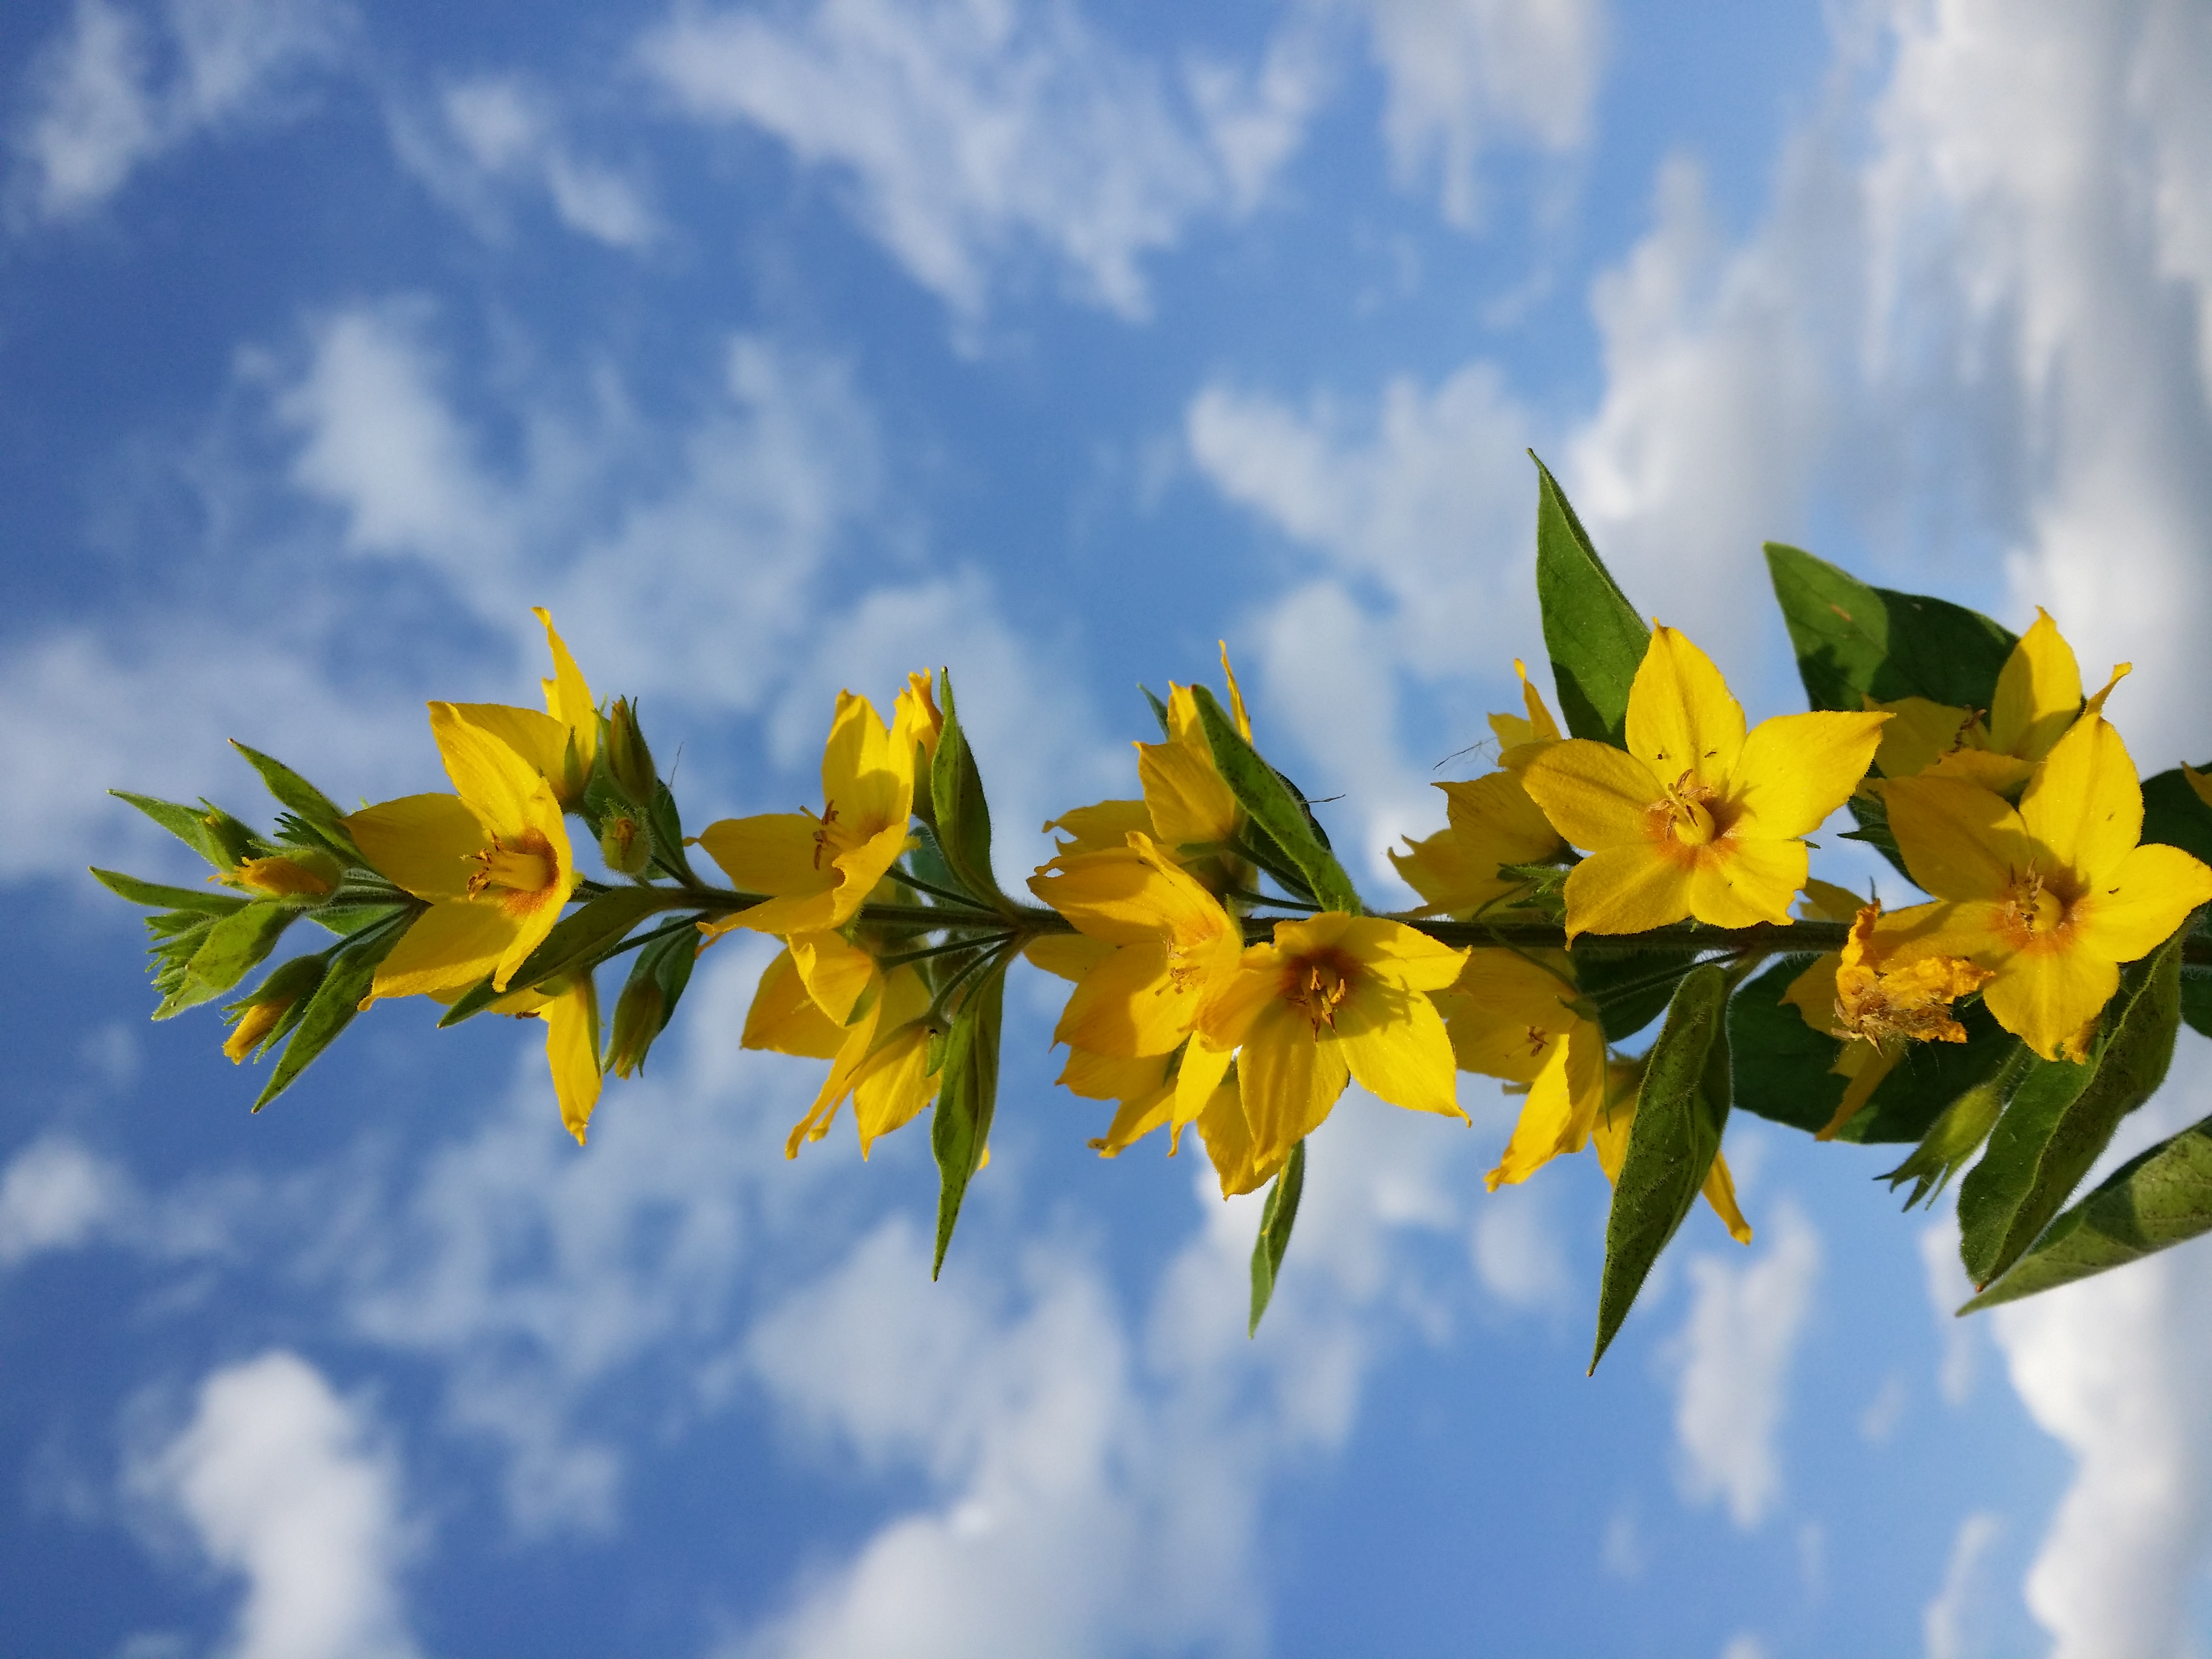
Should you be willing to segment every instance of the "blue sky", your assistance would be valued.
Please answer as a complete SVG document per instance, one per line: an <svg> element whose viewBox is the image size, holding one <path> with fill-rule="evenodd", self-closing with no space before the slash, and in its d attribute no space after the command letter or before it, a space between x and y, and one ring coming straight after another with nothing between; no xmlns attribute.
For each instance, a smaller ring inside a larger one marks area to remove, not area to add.
<svg viewBox="0 0 2212 1659"><path fill-rule="evenodd" d="M2212 18L2180 0L2093 8L1975 0L1680 8L1577 0L1290 0L1203 9L962 0L409 8L246 0L28 0L0 11L0 880L8 882L0 1113L0 1641L11 1650L130 1653L1802 1653L2179 1652L2207 1640L2212 1300L2197 1249L1964 1325L1948 1218L1896 1212L1881 1149L1824 1147L1740 1118L1729 1141L1755 1245L1693 1217L1595 1379L1584 1379L1606 1188L1589 1159L1486 1197L1512 1104L1464 1078L1468 1131L1349 1097L1320 1137L1286 1280L1256 1342L1242 1322L1254 1202L1222 1206L1189 1159L1088 1154L1100 1115L1050 1086L1048 988L1014 982L999 1128L941 1282L927 1276L934 1181L923 1135L780 1155L817 1067L737 1048L759 949L712 952L644 1081L611 1088L581 1152L562 1133L529 1033L383 1004L266 1114L205 1017L149 1026L136 918L82 875L89 862L186 878L187 858L100 793L111 785L263 810L226 738L278 754L346 799L435 787L426 697L527 700L542 665L529 606L550 605L598 690L635 695L693 822L806 799L832 696L948 662L990 787L1006 876L1042 856L1045 816L1129 787L1146 684L1206 677L1227 639L1268 752L1319 797L1358 880L1390 893L1384 847L1442 822L1430 783L1536 656L1530 445L1552 462L1632 598L1708 647L1757 717L1802 706L1757 553L1770 537L2021 623L2048 605L2092 672L2136 662L2112 708L2145 772L2205 753L2199 644L2212 617ZM2124 1131L2117 1158L2208 1110L2203 1042L2186 1033L2174 1083Z"/></svg>

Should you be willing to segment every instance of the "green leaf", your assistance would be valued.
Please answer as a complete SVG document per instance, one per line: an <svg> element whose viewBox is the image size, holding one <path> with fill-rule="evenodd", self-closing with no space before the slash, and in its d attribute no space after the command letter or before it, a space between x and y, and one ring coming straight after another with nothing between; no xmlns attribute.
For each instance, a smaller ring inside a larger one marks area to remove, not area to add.
<svg viewBox="0 0 2212 1659"><path fill-rule="evenodd" d="M320 836L351 848L351 838L343 823L344 814L338 806L293 770L276 760L233 739L233 746L253 766L275 799Z"/></svg>
<svg viewBox="0 0 2212 1659"><path fill-rule="evenodd" d="M286 927L301 914L297 907L278 901L252 902L216 921L188 962L182 982L164 1000L152 1018L163 1020L228 990L268 955Z"/></svg>
<svg viewBox="0 0 2212 1659"><path fill-rule="evenodd" d="M1648 1059L1609 1214L1592 1373L1620 1327L1657 1258L1697 1200L1722 1139L1730 1103L1729 1053L1726 1017L1728 983L1720 966L1706 963L1684 977Z"/></svg>
<svg viewBox="0 0 2212 1659"><path fill-rule="evenodd" d="M1584 950L1576 953L1576 975L1582 993L1597 1006L1604 1035L1608 1042L1624 1042L1642 1031L1666 1011L1683 976L1697 965L1694 959L1674 954L1625 952L1597 954Z"/></svg>
<svg viewBox="0 0 2212 1659"><path fill-rule="evenodd" d="M1147 688L1140 684L1139 688L1146 699L1158 723L1163 739L1170 739L1173 734L1168 706Z"/></svg>
<svg viewBox="0 0 2212 1659"><path fill-rule="evenodd" d="M112 891L132 903L159 908L172 908L222 915L244 908L249 901L243 896L209 888L179 887L149 882L125 873L91 867L90 873Z"/></svg>
<svg viewBox="0 0 2212 1659"><path fill-rule="evenodd" d="M655 858L688 885L697 885L697 878L688 861L679 810L669 785L664 781L657 784L648 821L654 844Z"/></svg>
<svg viewBox="0 0 2212 1659"><path fill-rule="evenodd" d="M1281 1171L1269 1188L1250 1262L1250 1306L1247 1338L1254 1336L1270 1301L1291 1235L1302 1194L1306 1157L1304 1139L1295 1143Z"/></svg>
<svg viewBox="0 0 2212 1659"><path fill-rule="evenodd" d="M1010 903L996 883L991 860L991 825L984 790L978 769L957 717L949 670L941 670L940 681L944 723L931 769L930 787L939 845L959 885L988 905L1003 911Z"/></svg>
<svg viewBox="0 0 2212 1659"><path fill-rule="evenodd" d="M1958 1310L1964 1314L2017 1299L2107 1271L2212 1231L2212 1118L2208 1118L2130 1160L2056 1220L2034 1246L2002 1277Z"/></svg>
<svg viewBox="0 0 2212 1659"><path fill-rule="evenodd" d="M1217 770L1253 823L1275 844L1323 908L1360 915L1364 910L1352 884L1318 832L1305 801L1241 734L1206 685L1192 688L1198 713Z"/></svg>
<svg viewBox="0 0 2212 1659"><path fill-rule="evenodd" d="M689 982L698 952L698 935L688 928L655 939L640 949L616 1008L613 1046L631 1072L641 1068L654 1041L665 1030ZM625 1011L634 1006L649 1012L650 1018L637 1030L628 1029ZM610 1053L609 1064L615 1065L615 1054Z"/></svg>
<svg viewBox="0 0 2212 1659"><path fill-rule="evenodd" d="M915 877L935 886L957 891L959 888L958 878L945 859L933 829L928 823L917 822L914 830L915 844L904 862ZM916 893L913 896L921 902L935 902L928 896Z"/></svg>
<svg viewBox="0 0 2212 1659"><path fill-rule="evenodd" d="M1536 576L1544 635L1565 721L1571 735L1622 746L1629 691L1649 645L1650 630L1609 573L1552 473L1531 451L1539 471Z"/></svg>
<svg viewBox="0 0 2212 1659"><path fill-rule="evenodd" d="M356 1016L361 1002L372 988L376 968L407 931L409 919L401 912L379 928L368 930L334 951L330 966L307 1006L252 1110L258 1112L283 1092L323 1052Z"/></svg>
<svg viewBox="0 0 2212 1659"><path fill-rule="evenodd" d="M1903 1206L1908 1210L1941 1192L1982 1146L2037 1057L2023 1042L2007 1035L2011 1046L1997 1068L1955 1097L1932 1121L1911 1155L1896 1168L1876 1178L1888 1182L1893 1191L1908 1179L1915 1183Z"/></svg>
<svg viewBox="0 0 2212 1659"><path fill-rule="evenodd" d="M2185 964L2182 970L2180 990L2180 1003L2183 1018L2192 1029L2204 1035L2212 1036L2212 968L2201 968Z"/></svg>
<svg viewBox="0 0 2212 1659"><path fill-rule="evenodd" d="M1848 1081L1831 1070L1842 1053L1843 1042L1809 1026L1796 1006L1780 1000L1790 987L1817 958L1810 953L1786 955L1740 988L1728 1005L1728 1033L1733 1060L1733 1107L1814 1134L1826 1125L1842 1100Z"/></svg>
<svg viewBox="0 0 2212 1659"><path fill-rule="evenodd" d="M2142 780L2144 819L2139 839L2176 847L2206 862L2212 863L2212 810L2199 799L2178 767Z"/></svg>
<svg viewBox="0 0 2212 1659"><path fill-rule="evenodd" d="M207 822L209 813L205 808L189 806L125 791L111 789L108 793L135 806L159 825L178 837L219 871L228 871L234 865Z"/></svg>
<svg viewBox="0 0 2212 1659"><path fill-rule="evenodd" d="M1993 1128L1984 1156L1961 1183L1958 1208L1962 1260L1973 1285L1984 1289L2001 1276L2034 1242L2108 1143L2123 1116L2146 1101L2166 1075L2179 1023L2179 957L2185 926L2148 958L2129 968L2105 1016L2100 1036L2087 1062L2036 1061Z"/></svg>
<svg viewBox="0 0 2212 1659"><path fill-rule="evenodd" d="M1005 977L1012 954L1001 954L967 994L951 1024L943 1055L941 1086L932 1123L932 1145L940 1175L940 1194L932 1278L935 1279L941 1269L969 1183L979 1169L992 1125L998 1079Z"/></svg>
<svg viewBox="0 0 2212 1659"><path fill-rule="evenodd" d="M1943 600L1872 586L1801 550L1770 542L1765 548L1774 591L1784 617L1810 704L1814 709L1858 712L1868 696L1885 702L1915 695L1951 707L1987 709L2000 672L2017 639L2007 629L1982 614Z"/></svg>

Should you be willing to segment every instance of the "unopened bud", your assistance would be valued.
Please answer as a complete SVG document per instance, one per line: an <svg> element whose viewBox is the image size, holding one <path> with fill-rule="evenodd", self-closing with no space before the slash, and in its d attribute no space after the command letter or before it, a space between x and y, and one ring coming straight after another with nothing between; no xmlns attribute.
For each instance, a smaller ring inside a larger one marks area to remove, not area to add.
<svg viewBox="0 0 2212 1659"><path fill-rule="evenodd" d="M640 809L649 809L654 800L658 781L655 764L629 699L616 699L607 717L605 738L610 775L624 798Z"/></svg>
<svg viewBox="0 0 2212 1659"><path fill-rule="evenodd" d="M265 896L319 898L335 890L343 873L338 860L329 854L313 849L302 849L290 854L243 860L232 873L232 884Z"/></svg>
<svg viewBox="0 0 2212 1659"><path fill-rule="evenodd" d="M625 811L611 814L604 822L600 836L600 853L609 870L629 877L642 873L649 865L653 848L652 836L642 815Z"/></svg>
<svg viewBox="0 0 2212 1659"><path fill-rule="evenodd" d="M265 1042L296 1006L319 987L328 964L322 956L295 957L273 970L249 997L229 1006L236 1022L222 1051L234 1063L240 1063Z"/></svg>
<svg viewBox="0 0 2212 1659"><path fill-rule="evenodd" d="M607 1063L618 1077L629 1079L641 1066L650 1046L665 1024L668 1006L659 986L651 976L633 976L624 988L615 1011Z"/></svg>

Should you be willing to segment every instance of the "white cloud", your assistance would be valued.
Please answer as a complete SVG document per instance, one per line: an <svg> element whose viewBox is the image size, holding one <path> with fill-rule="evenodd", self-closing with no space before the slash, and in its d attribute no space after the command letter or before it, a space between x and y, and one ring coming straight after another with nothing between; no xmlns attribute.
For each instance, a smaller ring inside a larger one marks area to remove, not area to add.
<svg viewBox="0 0 2212 1659"><path fill-rule="evenodd" d="M13 137L15 163L10 186L19 202L40 218L64 219L82 216L112 195L138 167L204 131L257 118L302 70L331 59L351 14L330 0L164 0L159 6L133 7L106 0L76 0L65 27L40 50L26 77L26 112Z"/></svg>
<svg viewBox="0 0 2212 1659"><path fill-rule="evenodd" d="M1954 1216L1921 1230L1918 1243L1927 1295L1937 1327L1941 1353L1937 1372L1938 1387L1943 1399L1954 1407L1964 1406L1972 1391L1981 1348L1978 1323L1957 1318L1957 1312L1974 1294L1960 1257L1960 1236Z"/></svg>
<svg viewBox="0 0 2212 1659"><path fill-rule="evenodd" d="M1782 1477L1777 1439L1784 1413L1790 1369L1820 1268L1819 1235L1797 1207L1785 1200L1777 1204L1765 1229L1770 1238L1748 1263L1739 1267L1711 1254L1693 1257L1687 1265L1693 1304L1676 1346L1680 1365L1675 1419L1685 1490L1694 1501L1722 1497L1735 1525L1747 1529L1761 1522L1781 1496Z"/></svg>
<svg viewBox="0 0 2212 1659"><path fill-rule="evenodd" d="M232 1644L240 1659L356 1659L412 1653L398 1581L408 1544L397 1468L375 1443L369 1413L338 1397L316 1368L290 1352L278 1350L210 1374L199 1390L194 1417L173 1442L131 1470L131 1485L137 1494L174 1508L189 1525L209 1561L246 1581Z"/></svg>
<svg viewBox="0 0 2212 1659"><path fill-rule="evenodd" d="M682 8L641 43L641 60L687 115L703 123L744 123L776 137L805 164L834 167L850 185L855 215L919 283L972 325L1009 271L1040 254L1060 268L1079 297L1133 319L1150 309L1143 258L1174 244L1194 216L1256 202L1267 176L1291 151L1315 92L1305 59L1295 51L1264 64L1248 87L1233 70L1199 69L1194 85L1203 118L1196 121L1177 106L1166 78L1089 27L1068 3L1023 9L1003 0L939 0L908 6L882 0L823 0L781 13Z"/></svg>
<svg viewBox="0 0 2212 1659"><path fill-rule="evenodd" d="M1978 1626L1985 1622L1984 1605L1990 1591L1984 1583L1987 1557L2003 1530L2000 1517L1984 1510L1966 1516L1956 1534L1941 1589L1923 1612L1923 1647L1927 1659L1966 1659L1986 1650L1978 1639Z"/></svg>
<svg viewBox="0 0 2212 1659"><path fill-rule="evenodd" d="M0 1172L0 1268L9 1267L46 1251L72 1249L88 1242L114 1219L129 1196L129 1182L122 1172L66 1135L51 1133L25 1147Z"/></svg>
<svg viewBox="0 0 2212 1659"><path fill-rule="evenodd" d="M641 181L632 173L579 153L555 99L517 75L489 75L459 80L445 87L427 110L397 104L389 113L395 153L434 195L460 213L486 236L501 236L507 229L506 200L510 191L540 195L568 229L611 247L641 251L659 240L664 231Z"/></svg>
<svg viewBox="0 0 2212 1659"><path fill-rule="evenodd" d="M1577 150L1587 142L1604 58L1604 14L1599 0L1365 0L1373 57L1386 78L1383 130L1401 183L1409 183L1434 163L1439 178L1442 211L1449 222L1472 229L1481 218L1477 164L1486 148L1516 141L1554 153Z"/></svg>
<svg viewBox="0 0 2212 1659"><path fill-rule="evenodd" d="M1530 1310L1561 1310L1570 1304L1576 1289L1545 1188L1531 1184L1505 1186L1478 1204L1470 1242L1474 1267L1485 1288L1511 1307Z"/></svg>

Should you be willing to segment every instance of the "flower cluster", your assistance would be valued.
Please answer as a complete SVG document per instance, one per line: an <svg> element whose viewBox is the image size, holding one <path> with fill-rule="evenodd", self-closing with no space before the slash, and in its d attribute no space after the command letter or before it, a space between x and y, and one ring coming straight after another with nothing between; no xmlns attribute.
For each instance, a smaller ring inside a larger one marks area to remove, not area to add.
<svg viewBox="0 0 2212 1659"><path fill-rule="evenodd" d="M1968 1267L1993 1300L2111 1266L2106 1188L2057 1213L2114 1125L2162 1079L2185 1010L2182 971L2212 961L2191 930L2212 890L2212 781L2186 768L2144 785L2104 708L2127 667L2086 700L2074 654L2047 614L2021 639L1960 608L1868 586L1794 549L1768 550L1813 708L1750 723L1713 662L1684 635L1633 611L1545 473L1539 501L1539 588L1564 725L1520 662L1521 711L1491 717L1495 766L1443 785L1443 826L1388 856L1419 903L1385 915L1370 909L1301 791L1263 757L1224 647L1224 691L1177 684L1153 704L1159 740L1135 744L1134 794L1071 809L1045 824L1054 854L1011 893L996 874L986 791L945 675L912 674L884 717L865 696L838 694L823 754L818 805L712 823L689 837L629 702L598 700L543 611L552 665L544 708L433 702L428 720L451 788L343 811L283 763L243 749L286 811L267 836L221 810L125 795L215 866L204 890L94 872L150 915L160 1018L231 990L304 918L336 942L280 964L230 1006L229 1057L276 1053L265 1103L376 1001L424 995L450 1024L487 1012L541 1019L561 1121L582 1142L608 1073L634 1076L682 998L696 954L732 932L776 940L744 1025L744 1046L828 1062L786 1152L823 1138L848 1100L861 1150L931 1111L941 1267L968 1183L989 1159L1006 978L1018 962L1066 981L1059 1084L1099 1107L1095 1149L1113 1158L1161 1129L1170 1157L1194 1128L1225 1199L1272 1186L1253 1266L1255 1325L1294 1223L1307 1143L1354 1085L1377 1103L1464 1121L1458 1073L1496 1078L1523 1103L1486 1182L1492 1190L1589 1146L1614 1188L1599 1310L1601 1354L1652 1264L1700 1194L1737 1240L1752 1239L1720 1146L1730 1111L1745 1109L1831 1139L1917 1143L1893 1178L1939 1185L2010 1123L1962 1189ZM1926 896L1896 908L1811 875L1809 836L1846 808L1863 842ZM605 1035L599 972L633 957Z"/></svg>

